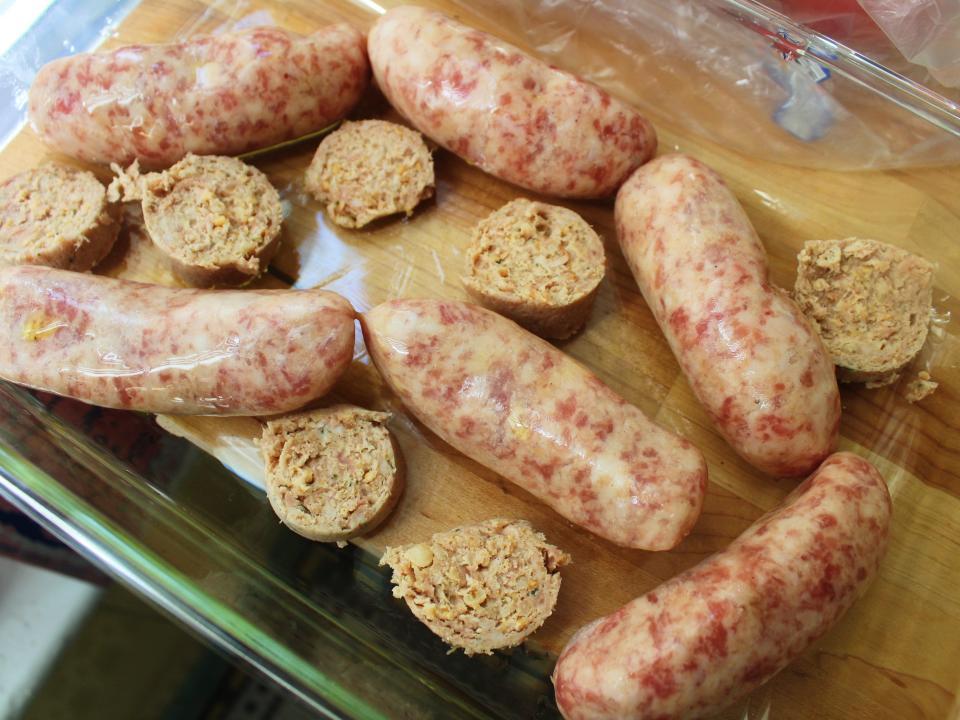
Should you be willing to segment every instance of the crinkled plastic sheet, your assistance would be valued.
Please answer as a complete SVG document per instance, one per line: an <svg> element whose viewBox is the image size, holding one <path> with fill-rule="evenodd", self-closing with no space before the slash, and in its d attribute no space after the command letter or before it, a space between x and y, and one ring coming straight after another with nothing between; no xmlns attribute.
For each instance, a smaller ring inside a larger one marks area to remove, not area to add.
<svg viewBox="0 0 960 720"><path fill-rule="evenodd" d="M745 155L807 167L856 170L960 163L960 106L950 107L950 101L907 80L890 77L869 62L790 23L776 24L761 20L749 0L539 0L521 3L493 0L480 4L458 0L464 9L504 28L514 39L535 49L542 57L601 84L648 112L659 127L698 134ZM899 105L915 94L928 100L932 122ZM582 41L586 36L604 38L602 54Z"/></svg>
<svg viewBox="0 0 960 720"><path fill-rule="evenodd" d="M907 60L927 69L935 81L949 88L960 88L960 2L956 0L859 0L860 4Z"/></svg>

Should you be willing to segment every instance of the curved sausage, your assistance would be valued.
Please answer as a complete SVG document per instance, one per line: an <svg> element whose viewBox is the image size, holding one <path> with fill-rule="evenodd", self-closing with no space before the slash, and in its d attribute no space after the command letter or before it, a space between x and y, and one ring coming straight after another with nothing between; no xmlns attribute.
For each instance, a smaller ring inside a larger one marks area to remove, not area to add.
<svg viewBox="0 0 960 720"><path fill-rule="evenodd" d="M494 176L534 191L562 197L602 197L612 194L630 172L653 156L657 145L654 128L638 111L594 85L532 57L504 41L461 24L440 13L406 5L386 12L374 25L368 36L368 51L376 80L391 104L417 128L445 148Z"/></svg>
<svg viewBox="0 0 960 720"><path fill-rule="evenodd" d="M398 300L379 305L360 317L367 347L378 370L408 408L425 425L459 451L529 491L566 518L615 543L650 550L670 549L687 535L700 513L707 477L703 456L689 442L658 426L567 355L500 315L468 303L438 300Z"/></svg>
<svg viewBox="0 0 960 720"><path fill-rule="evenodd" d="M733 448L752 465L773 476L800 476L811 472L837 445L841 402L832 361L814 329L786 293L770 284L765 250L742 208L720 177L703 163L683 155L662 156L636 171L618 193L615 209L618 240L628 264L697 397Z"/></svg>
<svg viewBox="0 0 960 720"><path fill-rule="evenodd" d="M726 549L611 614L579 630L563 651L553 674L557 704L566 720L594 720L689 719L711 716L752 691L790 663L847 611L876 573L887 544L891 509L890 497L883 479L869 462L848 452L831 455L779 508L758 521Z"/></svg>
<svg viewBox="0 0 960 720"><path fill-rule="evenodd" d="M271 145L316 131L343 117L356 104L369 82L369 67L364 48L364 35L349 25L337 23L304 37L277 27L263 27L222 35L197 37L169 44L125 46L112 51L81 54L52 61L39 71L29 93L29 116L34 128L46 143L66 154L90 162L127 164L136 159L146 168L167 167L190 153L232 155Z"/></svg>
<svg viewBox="0 0 960 720"><path fill-rule="evenodd" d="M21 266L0 270L0 378L98 405L159 413L243 415L265 415L293 410L326 393L353 358L355 313L349 303L337 294L322 291L254 290L230 291L176 289L40 267Z"/></svg>

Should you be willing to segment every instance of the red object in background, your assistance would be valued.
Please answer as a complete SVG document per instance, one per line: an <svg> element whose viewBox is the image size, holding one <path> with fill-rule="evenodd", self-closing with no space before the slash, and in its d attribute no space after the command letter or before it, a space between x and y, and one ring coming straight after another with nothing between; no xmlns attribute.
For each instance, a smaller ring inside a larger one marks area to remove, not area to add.
<svg viewBox="0 0 960 720"><path fill-rule="evenodd" d="M798 22L814 30L861 51L880 46L889 46L889 42L883 32L860 5L856 0L782 0L766 3Z"/></svg>

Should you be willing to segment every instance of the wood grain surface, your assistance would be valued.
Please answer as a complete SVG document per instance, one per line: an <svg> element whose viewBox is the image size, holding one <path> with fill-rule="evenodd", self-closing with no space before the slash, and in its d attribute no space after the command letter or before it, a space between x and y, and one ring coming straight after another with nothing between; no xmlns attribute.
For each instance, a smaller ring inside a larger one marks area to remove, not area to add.
<svg viewBox="0 0 960 720"><path fill-rule="evenodd" d="M913 406L903 399L904 384L877 390L843 386L842 446L877 462L895 500L891 547L879 577L856 607L819 643L751 699L751 712L768 707L777 718L941 718L954 715L960 670L960 328L947 318L960 308L960 173L957 168L840 173L783 166L736 155L706 140L681 133L669 118L656 118L662 150L680 149L702 159L724 174L756 226L770 254L773 280L792 287L796 252L807 239L860 236L891 242L937 261L935 304L941 321L912 373L927 367L941 386L933 396ZM377 531L357 543L377 554L387 545L423 540L435 532L495 516L526 518L575 559L566 570L556 612L530 642L555 654L579 626L615 608L728 544L759 515L775 506L797 483L767 479L741 461L715 431L693 395L616 247L611 202L564 203L584 216L604 238L609 268L585 332L558 345L658 422L690 439L706 454L711 479L703 513L692 534L673 552L653 553L616 547L571 525L524 492L457 453L405 413L372 366L359 338L353 365L335 389L332 399L393 411L392 427L408 464L408 487L394 515ZM467 297L459 278L472 226L489 212L517 196L535 196L495 179L443 151L436 153L437 193L408 219L380 221L364 231L335 229L303 189L303 175L318 142L312 141L255 159L289 205L281 250L262 286L318 286L344 294L360 312L392 297ZM344 18L365 30L376 16L369 2L207 3L192 0L146 1L129 16L106 45L154 41L266 22L304 32ZM255 418L167 418L161 424L225 460L237 471L255 477L263 473L255 443L261 427ZM180 283L137 225L137 209L130 208L130 230L98 272L167 284ZM0 177L49 159L68 160L48 151L28 127L0 154ZM398 118L373 90L354 116ZM466 21L497 33L457 7L456 12ZM91 168L107 180L107 168Z"/></svg>

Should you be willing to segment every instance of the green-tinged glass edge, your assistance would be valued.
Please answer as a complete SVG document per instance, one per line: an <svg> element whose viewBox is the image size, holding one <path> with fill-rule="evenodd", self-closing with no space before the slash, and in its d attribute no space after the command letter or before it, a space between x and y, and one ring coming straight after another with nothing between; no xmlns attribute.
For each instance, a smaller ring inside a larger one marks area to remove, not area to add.
<svg viewBox="0 0 960 720"><path fill-rule="evenodd" d="M0 438L0 472L9 482L0 485L0 492L87 558L201 634L249 662L251 654L238 651L237 645L256 648L256 656L278 667L282 667L309 681L336 709L348 712L350 716L375 719L386 717L349 692L300 657L278 644L227 606L199 590L181 573L168 565L142 544L122 533L108 520L64 489L46 472L38 468ZM271 667L258 664L256 668L285 687L327 717L337 717L329 708L318 705L314 699L300 692Z"/></svg>
<svg viewBox="0 0 960 720"><path fill-rule="evenodd" d="M98 511L13 447L6 436L0 431L0 494L84 557L217 648L275 682L325 717L385 718L384 714L263 630L195 585L190 579ZM357 632L327 608L286 583L230 544L217 543L215 554L221 566L237 568L259 590L265 587L274 601L288 610L290 618L305 621L320 641L377 670L408 689L402 696L388 690L385 697L412 703L423 710L456 712L456 717L493 718L484 705L427 668L422 668ZM190 512L183 512L177 502L48 410L33 395L20 387L0 380L0 398L11 402L14 415L19 411L40 425L49 441L87 473L100 480L114 476L137 496L126 498L141 507L152 506L152 518L170 528L192 548L207 547L200 542L211 539L211 529Z"/></svg>
<svg viewBox="0 0 960 720"><path fill-rule="evenodd" d="M960 138L960 105L921 84L899 74L842 43L820 32L811 29L757 0L719 0L719 5L742 23L752 23L777 32L787 33L784 37L799 44L794 49L798 56L809 56L816 62L829 68L851 81L956 138Z"/></svg>

